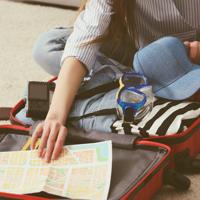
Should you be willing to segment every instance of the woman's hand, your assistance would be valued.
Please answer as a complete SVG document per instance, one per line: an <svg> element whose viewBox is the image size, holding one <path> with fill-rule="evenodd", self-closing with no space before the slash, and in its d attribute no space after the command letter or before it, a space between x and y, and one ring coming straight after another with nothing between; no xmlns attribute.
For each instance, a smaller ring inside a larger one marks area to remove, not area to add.
<svg viewBox="0 0 200 200"><path fill-rule="evenodd" d="M54 119L46 119L45 121L39 124L38 125L35 130L32 136L32 140L31 147L33 150L35 147L35 145L39 137L40 138L41 136L41 142L39 146L38 152L38 156L45 159L46 162L50 162L52 160L56 160L59 156L62 151L63 146L67 135L67 128L61 123L58 120Z"/></svg>
<svg viewBox="0 0 200 200"><path fill-rule="evenodd" d="M188 47L189 56L192 62L198 64L200 64L200 43L199 41L195 41L191 42L186 41L186 42L183 43Z"/></svg>
<svg viewBox="0 0 200 200"><path fill-rule="evenodd" d="M45 121L37 126L33 134L32 139L31 148L34 149L37 139L41 136L41 143L39 146L39 157L45 158L46 162L57 159L62 151L63 146L65 139L67 135L67 128L63 125L65 124L72 105L76 94L87 71L84 65L80 61L73 57L65 58L65 62L61 68L56 84L56 86L50 107L47 115Z"/></svg>

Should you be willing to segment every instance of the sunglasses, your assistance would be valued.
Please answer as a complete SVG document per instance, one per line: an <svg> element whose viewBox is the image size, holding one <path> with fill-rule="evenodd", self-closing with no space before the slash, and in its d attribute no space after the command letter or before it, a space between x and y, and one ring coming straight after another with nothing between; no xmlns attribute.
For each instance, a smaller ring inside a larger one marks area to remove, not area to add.
<svg viewBox="0 0 200 200"><path fill-rule="evenodd" d="M117 111L119 119L120 118L124 120L122 121L129 122L135 122L140 120L145 116L152 110L153 104L153 99L152 86L149 85L146 77L137 73L133 72L128 72L123 74L119 81L119 89L116 96L118 107Z"/></svg>

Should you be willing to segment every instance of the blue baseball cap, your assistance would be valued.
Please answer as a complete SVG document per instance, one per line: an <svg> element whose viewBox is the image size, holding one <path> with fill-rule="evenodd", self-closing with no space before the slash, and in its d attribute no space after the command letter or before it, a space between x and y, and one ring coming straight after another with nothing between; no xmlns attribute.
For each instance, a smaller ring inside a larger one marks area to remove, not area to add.
<svg viewBox="0 0 200 200"><path fill-rule="evenodd" d="M154 94L159 97L175 100L180 100L185 99L191 96L200 89L200 65L193 64L189 59L187 49L182 41L174 37L164 37L150 44L137 52L134 57L133 66L135 71L146 76L150 84L152 85Z"/></svg>

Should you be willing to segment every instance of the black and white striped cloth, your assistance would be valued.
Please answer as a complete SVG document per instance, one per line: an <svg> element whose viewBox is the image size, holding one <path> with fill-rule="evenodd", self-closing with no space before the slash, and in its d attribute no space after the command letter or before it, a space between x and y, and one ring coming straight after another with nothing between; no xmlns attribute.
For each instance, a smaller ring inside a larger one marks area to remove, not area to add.
<svg viewBox="0 0 200 200"><path fill-rule="evenodd" d="M152 110L143 120L136 124L132 123L132 124L123 123L123 121L121 120L115 121L112 126L112 131L119 134L134 134L132 133L140 134L144 136L153 135L169 135L179 133L187 129L194 121L200 117L200 102L192 102L176 101L172 101L161 99L156 99L154 103L154 106Z"/></svg>

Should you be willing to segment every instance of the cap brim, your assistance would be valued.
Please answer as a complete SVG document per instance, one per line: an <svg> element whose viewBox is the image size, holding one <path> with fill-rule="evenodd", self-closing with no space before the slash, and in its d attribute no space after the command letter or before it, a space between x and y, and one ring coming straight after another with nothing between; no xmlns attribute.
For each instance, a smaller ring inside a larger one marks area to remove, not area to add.
<svg viewBox="0 0 200 200"><path fill-rule="evenodd" d="M200 66L197 65L193 65L193 70L187 73L183 76L175 81L169 85L158 90L153 90L153 91L155 95L156 96L168 99L176 100L180 100L185 99L190 97L200 89Z"/></svg>

